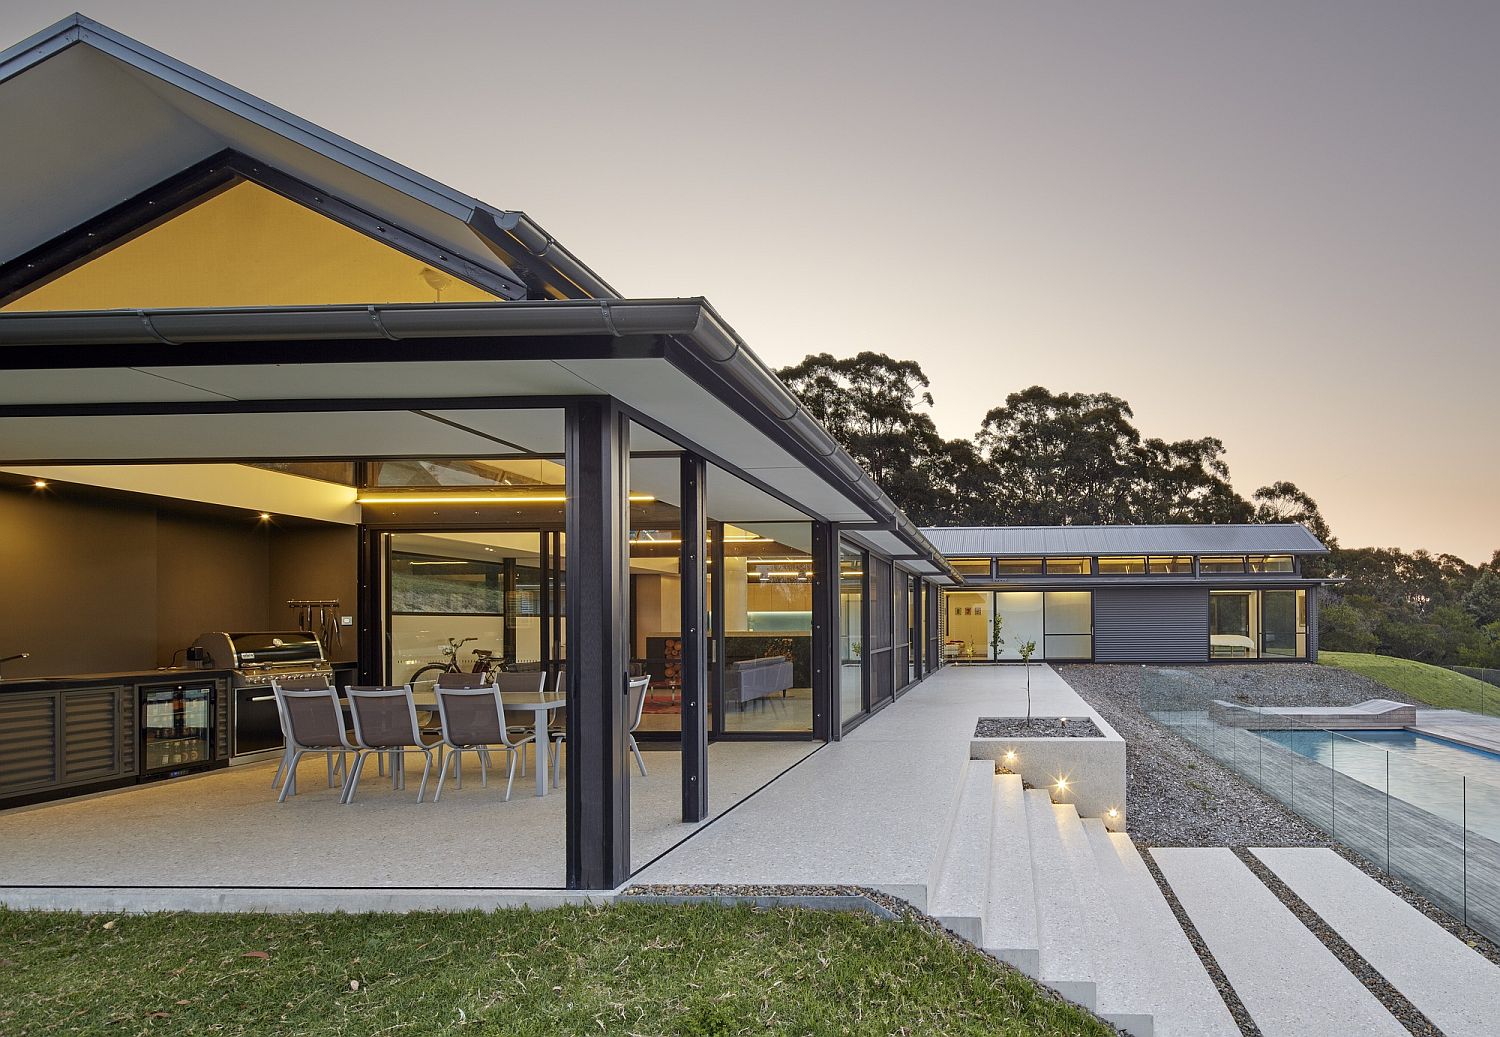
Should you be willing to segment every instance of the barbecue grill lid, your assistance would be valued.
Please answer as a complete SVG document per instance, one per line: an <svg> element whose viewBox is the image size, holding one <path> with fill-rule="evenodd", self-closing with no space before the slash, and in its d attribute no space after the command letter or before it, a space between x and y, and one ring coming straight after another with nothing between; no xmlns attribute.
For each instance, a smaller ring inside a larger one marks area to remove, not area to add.
<svg viewBox="0 0 1500 1037"><path fill-rule="evenodd" d="M300 631L281 631L277 632L240 632L227 634L235 652L235 667L240 668L246 665L322 661L323 655L320 644L313 634Z"/></svg>

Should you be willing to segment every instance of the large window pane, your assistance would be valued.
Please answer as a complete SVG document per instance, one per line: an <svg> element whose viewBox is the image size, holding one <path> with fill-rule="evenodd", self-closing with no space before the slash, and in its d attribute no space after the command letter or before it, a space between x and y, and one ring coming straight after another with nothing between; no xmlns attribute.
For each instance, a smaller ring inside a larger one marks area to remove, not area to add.
<svg viewBox="0 0 1500 1037"><path fill-rule="evenodd" d="M1046 561L1046 574L1051 575L1089 575L1091 571L1091 560L1086 557L1048 557Z"/></svg>
<svg viewBox="0 0 1500 1037"><path fill-rule="evenodd" d="M542 536L534 532L475 532L392 534L387 539L388 602L390 645L388 676L393 683L414 682L424 690L450 661L466 672L484 667L487 661L496 666L533 667L540 661L543 613L539 562ZM455 656L452 643L460 643Z"/></svg>
<svg viewBox="0 0 1500 1037"><path fill-rule="evenodd" d="M1146 558L1142 556L1131 556L1127 557L1102 557L1098 558L1099 574L1104 575L1129 575L1144 574L1146 570Z"/></svg>
<svg viewBox="0 0 1500 1037"><path fill-rule="evenodd" d="M813 571L811 552L812 526L802 522L743 523L725 526L725 685L723 698L726 731L810 731L812 724L811 679L812 601Z"/></svg>
<svg viewBox="0 0 1500 1037"><path fill-rule="evenodd" d="M1002 579L1020 575L1035 575L1043 573L1043 562L1041 558L997 558L997 576Z"/></svg>

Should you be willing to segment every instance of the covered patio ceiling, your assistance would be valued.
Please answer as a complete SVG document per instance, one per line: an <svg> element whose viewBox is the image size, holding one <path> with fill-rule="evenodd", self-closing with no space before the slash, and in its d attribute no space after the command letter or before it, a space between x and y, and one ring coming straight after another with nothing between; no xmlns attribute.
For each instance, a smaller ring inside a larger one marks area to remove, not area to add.
<svg viewBox="0 0 1500 1037"><path fill-rule="evenodd" d="M522 453L562 454L564 428L557 409L576 397L610 395L625 404L641 427L634 449L675 450L680 439L741 480L711 476L710 505L720 515L766 520L802 517L859 525L878 549L943 565L911 523L703 300L618 300L33 314L0 313L0 462L7 467L59 464L499 456ZM675 500L674 481L663 476L644 491Z"/></svg>

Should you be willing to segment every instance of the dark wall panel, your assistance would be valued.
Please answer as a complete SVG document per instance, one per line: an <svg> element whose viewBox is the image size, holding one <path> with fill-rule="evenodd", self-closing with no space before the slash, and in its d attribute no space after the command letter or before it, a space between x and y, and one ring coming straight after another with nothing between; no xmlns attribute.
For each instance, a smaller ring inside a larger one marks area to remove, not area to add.
<svg viewBox="0 0 1500 1037"><path fill-rule="evenodd" d="M157 632L156 665L168 665L174 656L204 632L254 630L295 627L288 614L273 617L269 609L269 531L265 524L252 519L217 519L160 512L157 527Z"/></svg>
<svg viewBox="0 0 1500 1037"><path fill-rule="evenodd" d="M1164 587L1160 588L1101 588L1094 591L1094 657L1097 662L1200 662L1208 659L1208 589L1199 587Z"/></svg>
<svg viewBox="0 0 1500 1037"><path fill-rule="evenodd" d="M0 574L5 590L0 595L0 656L29 651L32 658L5 664L6 678L152 668L158 665L155 607L157 573L156 515L151 508L96 504L70 499L53 490L25 490L0 489Z"/></svg>
<svg viewBox="0 0 1500 1037"><path fill-rule="evenodd" d="M1319 641L1319 587L1308 587L1307 592L1306 604L1307 616L1307 652L1309 661L1316 662L1318 657Z"/></svg>
<svg viewBox="0 0 1500 1037"><path fill-rule="evenodd" d="M288 599L339 600L340 614L355 617L355 626L340 628L340 643L326 647L333 661L354 661L357 656L356 632L358 628L358 529L351 527L303 527L273 530L270 541L269 606L270 622L273 628L296 628L296 615L284 605Z"/></svg>

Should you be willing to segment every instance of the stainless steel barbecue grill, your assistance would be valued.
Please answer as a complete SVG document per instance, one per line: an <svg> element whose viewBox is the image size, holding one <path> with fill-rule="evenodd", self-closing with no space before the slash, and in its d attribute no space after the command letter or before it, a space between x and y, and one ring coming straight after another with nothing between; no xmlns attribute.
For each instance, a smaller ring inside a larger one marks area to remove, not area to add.
<svg viewBox="0 0 1500 1037"><path fill-rule="evenodd" d="M238 757L280 748L283 744L280 724L271 690L272 681L299 679L323 676L332 682L333 670L316 635L303 631L212 633L202 634L193 645L206 656L208 668L230 670L233 701L231 724L231 756Z"/></svg>

